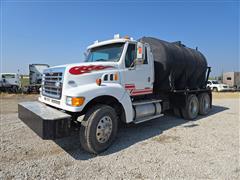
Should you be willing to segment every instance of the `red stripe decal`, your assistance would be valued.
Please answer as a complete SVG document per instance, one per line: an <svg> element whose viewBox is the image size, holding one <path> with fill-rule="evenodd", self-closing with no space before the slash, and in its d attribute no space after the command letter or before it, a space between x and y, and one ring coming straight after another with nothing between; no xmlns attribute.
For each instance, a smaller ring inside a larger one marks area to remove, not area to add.
<svg viewBox="0 0 240 180"><path fill-rule="evenodd" d="M133 93L141 93L148 92L152 92L152 90L133 90Z"/></svg>
<svg viewBox="0 0 240 180"><path fill-rule="evenodd" d="M153 90L149 88L144 88L146 89L137 89L132 91L131 94L132 95L138 95L151 94Z"/></svg>
<svg viewBox="0 0 240 180"><path fill-rule="evenodd" d="M133 90L133 93L141 93L148 92L152 92L152 90Z"/></svg>
<svg viewBox="0 0 240 180"><path fill-rule="evenodd" d="M135 89L135 85L133 84L125 84L125 88L128 89Z"/></svg>
<svg viewBox="0 0 240 180"><path fill-rule="evenodd" d="M152 91L154 90L149 87L147 87L143 89L135 89L135 84L125 84L125 89L129 91L129 92L132 96L137 95L141 95L148 94L152 93Z"/></svg>
<svg viewBox="0 0 240 180"><path fill-rule="evenodd" d="M77 66L70 68L69 73L73 74L74 75L78 75L86 73L89 73L93 71L103 70L109 68L114 68L113 66L109 66L95 65L91 65L87 66Z"/></svg>

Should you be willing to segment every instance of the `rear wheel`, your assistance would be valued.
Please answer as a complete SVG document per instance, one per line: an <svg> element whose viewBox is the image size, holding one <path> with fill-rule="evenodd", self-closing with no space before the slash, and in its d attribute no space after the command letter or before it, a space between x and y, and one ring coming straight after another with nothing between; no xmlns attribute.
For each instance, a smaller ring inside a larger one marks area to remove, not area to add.
<svg viewBox="0 0 240 180"><path fill-rule="evenodd" d="M213 90L214 92L218 92L218 88L216 87L214 87Z"/></svg>
<svg viewBox="0 0 240 180"><path fill-rule="evenodd" d="M13 85L11 88L11 90L13 93L17 93L18 87L18 86Z"/></svg>
<svg viewBox="0 0 240 180"><path fill-rule="evenodd" d="M197 96L194 94L189 94L187 98L185 107L181 108L181 111L184 119L191 120L195 119L197 116L199 112L199 104Z"/></svg>
<svg viewBox="0 0 240 180"><path fill-rule="evenodd" d="M198 98L199 100L199 114L201 115L205 115L209 113L210 109L210 98L208 93L203 93L201 94L200 94Z"/></svg>
<svg viewBox="0 0 240 180"><path fill-rule="evenodd" d="M115 111L112 107L105 105L96 105L96 106L89 110L86 114L80 128L80 142L83 148L87 151L91 153L97 154L102 152L108 148L112 143L116 137L118 126L118 119L117 115Z"/></svg>

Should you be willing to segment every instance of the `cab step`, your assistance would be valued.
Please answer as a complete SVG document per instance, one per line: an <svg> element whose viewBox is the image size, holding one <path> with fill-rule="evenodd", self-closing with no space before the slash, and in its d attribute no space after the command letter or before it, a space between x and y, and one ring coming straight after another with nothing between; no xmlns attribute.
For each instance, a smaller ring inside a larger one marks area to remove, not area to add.
<svg viewBox="0 0 240 180"><path fill-rule="evenodd" d="M133 121L134 124L138 124L144 122L154 119L164 116L164 114L158 114L158 115L143 117L145 118L140 118Z"/></svg>

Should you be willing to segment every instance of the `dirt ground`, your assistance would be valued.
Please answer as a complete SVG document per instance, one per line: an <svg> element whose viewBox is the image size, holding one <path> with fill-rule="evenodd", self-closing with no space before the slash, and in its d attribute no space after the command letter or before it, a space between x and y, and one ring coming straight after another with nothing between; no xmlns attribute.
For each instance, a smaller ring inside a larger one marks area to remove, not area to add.
<svg viewBox="0 0 240 180"><path fill-rule="evenodd" d="M239 142L239 123L240 119L239 112L240 111L239 104L240 102L239 93L213 93L213 108L208 116L200 116L196 121L187 121L177 118L170 114L158 119L137 125L132 125L120 127L116 141L107 151L97 156L92 155L85 152L81 149L77 135L53 141L40 139L37 135L18 119L17 114L17 103L23 101L36 100L38 95L17 95L1 94L0 103L0 111L1 115L0 128L1 147L0 148L0 179L240 179Z"/></svg>
<svg viewBox="0 0 240 180"><path fill-rule="evenodd" d="M213 93L213 98L216 99L224 99L231 98L229 99L236 98L240 98L240 92L217 92Z"/></svg>

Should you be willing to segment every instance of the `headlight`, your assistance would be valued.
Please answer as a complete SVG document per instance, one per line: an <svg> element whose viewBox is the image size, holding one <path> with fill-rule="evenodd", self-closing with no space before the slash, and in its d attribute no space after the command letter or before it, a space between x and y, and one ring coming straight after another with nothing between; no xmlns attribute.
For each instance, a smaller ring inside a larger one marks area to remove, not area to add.
<svg viewBox="0 0 240 180"><path fill-rule="evenodd" d="M83 104L85 100L85 98L83 97L67 97L66 100L66 104L72 106L77 107L83 105Z"/></svg>

